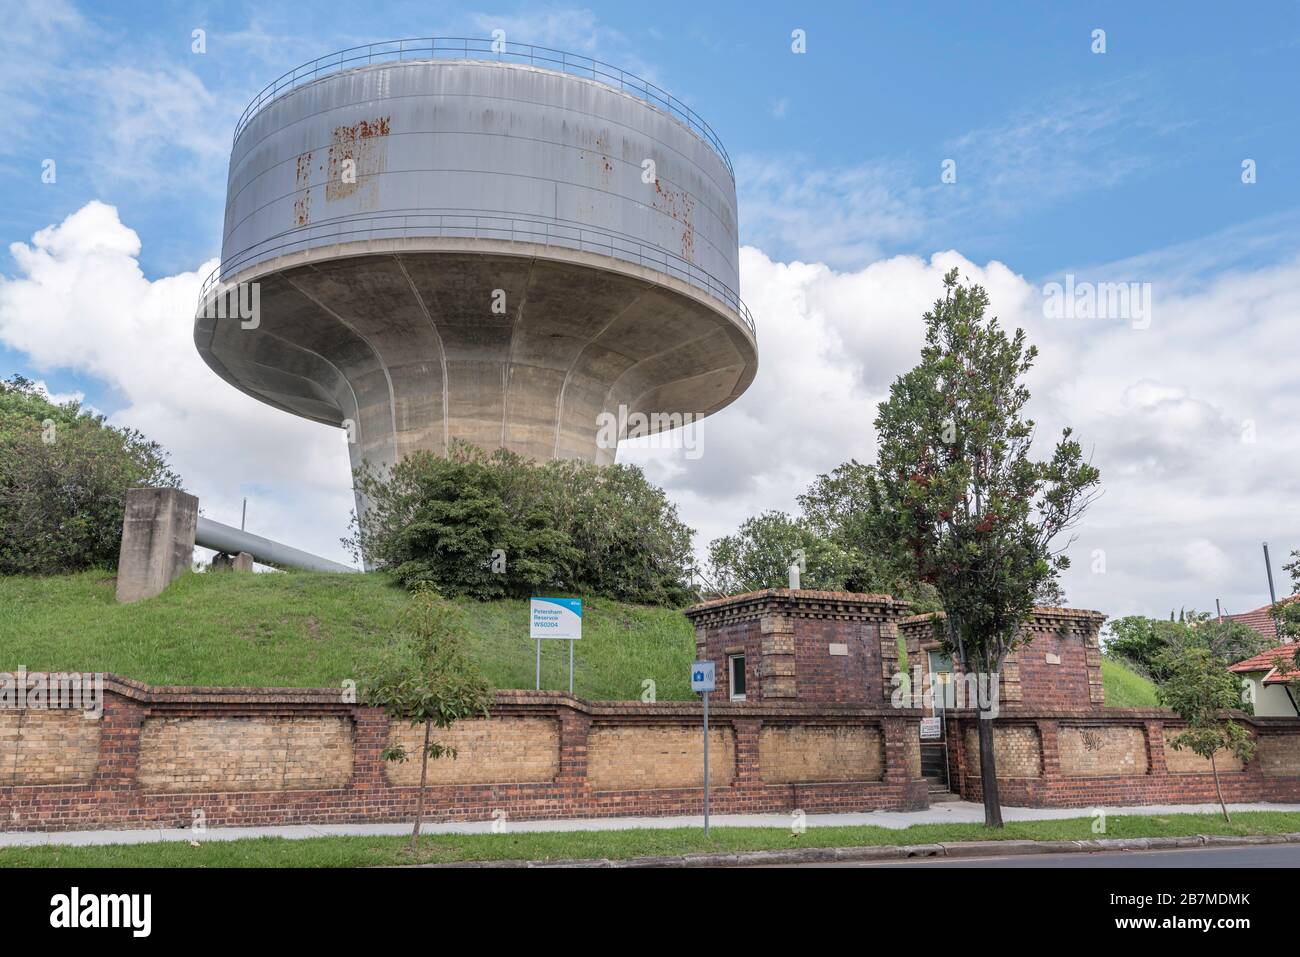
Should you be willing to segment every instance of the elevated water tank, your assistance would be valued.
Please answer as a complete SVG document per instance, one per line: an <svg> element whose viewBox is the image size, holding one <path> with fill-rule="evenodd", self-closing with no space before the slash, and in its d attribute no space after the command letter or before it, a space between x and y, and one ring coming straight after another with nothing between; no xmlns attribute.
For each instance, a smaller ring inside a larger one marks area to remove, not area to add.
<svg viewBox="0 0 1300 957"><path fill-rule="evenodd" d="M754 324L739 297L736 198L732 165L712 129L676 99L638 78L593 60L526 45L426 38L355 48L304 65L262 91L239 121L231 154L221 267L204 286L194 328L196 347L214 371L233 386L280 409L348 430L353 463L391 464L417 448L442 453L454 438L539 459L613 460L608 423L644 423L646 432L672 427L685 415L707 415L736 400L756 375L757 353Z"/></svg>

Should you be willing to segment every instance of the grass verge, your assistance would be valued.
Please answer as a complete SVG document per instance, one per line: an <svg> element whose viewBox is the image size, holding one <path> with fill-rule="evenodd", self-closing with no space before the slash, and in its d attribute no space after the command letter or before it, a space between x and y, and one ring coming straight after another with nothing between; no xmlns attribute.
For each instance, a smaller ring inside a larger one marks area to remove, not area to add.
<svg viewBox="0 0 1300 957"><path fill-rule="evenodd" d="M262 838L207 842L193 848L187 841L79 847L53 845L0 848L0 867L351 867L506 860L616 859L694 853L902 844L951 843L978 840L1071 840L1208 835L1240 836L1300 832L1300 812L1238 812L1228 824L1218 815L1194 814L1108 816L1105 834L1093 833L1093 817L1009 823L1001 830L986 829L981 824L921 824L898 830L871 826L809 828L801 837L778 828L714 828L707 840L699 829L684 828L556 833L524 833L423 836L414 858L407 851L407 837Z"/></svg>

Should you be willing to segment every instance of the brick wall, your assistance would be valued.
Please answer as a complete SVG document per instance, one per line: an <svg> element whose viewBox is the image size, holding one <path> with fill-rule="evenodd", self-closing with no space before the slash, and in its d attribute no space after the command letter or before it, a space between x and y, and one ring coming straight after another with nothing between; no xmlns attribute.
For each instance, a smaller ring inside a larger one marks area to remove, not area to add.
<svg viewBox="0 0 1300 957"><path fill-rule="evenodd" d="M763 727L760 740L761 769L764 780L773 783L800 783L838 781L875 781L880 779L884 770L883 739L878 729L854 726L773 725Z"/></svg>
<svg viewBox="0 0 1300 957"><path fill-rule="evenodd" d="M1300 734L1288 734L1263 738L1259 742L1258 752L1255 759L1264 775L1271 777L1284 777L1300 775Z"/></svg>
<svg viewBox="0 0 1300 957"><path fill-rule="evenodd" d="M1037 729L1031 725L1014 725L994 728L994 761L999 778L1038 778L1041 773L1041 748ZM969 773L978 778L981 773L977 727L966 727L964 744L969 763Z"/></svg>
<svg viewBox="0 0 1300 957"><path fill-rule="evenodd" d="M460 721L447 729L433 729L429 740L457 750L456 758L446 756L429 762L426 781L431 784L539 783L554 781L560 766L560 724L553 718L518 717L506 719L477 719ZM402 746L410 758L405 762L385 762L385 777L389 784L403 786L418 785L420 776L420 752L423 746L423 729L401 722L391 722L387 743Z"/></svg>
<svg viewBox="0 0 1300 957"><path fill-rule="evenodd" d="M1062 725L1058 731L1058 747L1061 773L1065 776L1092 777L1120 774L1129 775L1146 775L1148 768L1147 746L1144 729L1136 727L1104 727L1093 725L1076 726Z"/></svg>
<svg viewBox="0 0 1300 957"><path fill-rule="evenodd" d="M1214 803L1217 799L1208 760L1173 750L1167 743L1185 727L1171 712L1154 709L1103 709L1067 712L1015 712L994 722L1001 799L1005 805L1075 807L1112 804ZM1227 755L1216 755L1225 800L1241 802L1300 800L1300 719L1238 716L1257 742L1257 755L1244 766ZM948 713L950 774L954 789L968 800L982 800L975 712ZM1021 767L1009 752L1004 763L1006 738L1032 734L1039 740L1041 773L1036 776L1015 776Z"/></svg>
<svg viewBox="0 0 1300 957"><path fill-rule="evenodd" d="M171 792L275 791L345 786L352 773L352 732L351 723L340 717L306 717L260 716L256 717L162 717L146 719L141 727L136 781L143 791Z"/></svg>
<svg viewBox="0 0 1300 957"><path fill-rule="evenodd" d="M201 810L207 826L410 820L416 802L422 732L370 708L344 702L337 690L156 688L115 676L105 676L103 719L89 722L78 712L0 710L0 747L8 777L0 779L0 817L6 829L51 830L93 827L188 827ZM460 722L434 739L457 748L460 756L431 761L426 813L431 820L484 820L503 812L514 819L699 813L703 804L701 712L698 702L586 702L558 692L498 691L489 718ZM767 702L720 703L711 708L711 805L716 813L890 810L924 807L928 800L919 765L919 712ZM391 743L403 743L413 759L405 763L384 762L380 753Z"/></svg>
<svg viewBox="0 0 1300 957"><path fill-rule="evenodd" d="M8 710L0 712L0 786L89 783L98 762L101 726L98 721L84 719L80 712Z"/></svg>
<svg viewBox="0 0 1300 957"><path fill-rule="evenodd" d="M587 739L587 782L594 791L703 787L702 727L656 727L605 725L592 728ZM735 737L732 727L711 727L709 739L710 785L730 785L735 779Z"/></svg>

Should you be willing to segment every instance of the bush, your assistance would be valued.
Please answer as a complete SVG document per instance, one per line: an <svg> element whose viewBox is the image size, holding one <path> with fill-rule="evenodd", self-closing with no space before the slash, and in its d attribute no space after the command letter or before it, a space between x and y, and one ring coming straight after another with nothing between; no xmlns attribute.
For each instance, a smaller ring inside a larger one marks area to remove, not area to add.
<svg viewBox="0 0 1300 957"><path fill-rule="evenodd" d="M445 458L426 452L410 455L386 472L364 465L355 472L356 488L365 506L343 543L370 565L390 569L409 587L428 582L445 595L479 598L523 597L546 590L593 594L630 602L673 605L688 599L691 535L661 491L647 482L639 468L564 461L537 465L504 450L490 454L459 441Z"/></svg>
<svg viewBox="0 0 1300 957"><path fill-rule="evenodd" d="M110 427L102 417L82 410L79 403L53 404L31 381L16 375L0 385L0 574L67 572L93 567L115 567L119 557L126 492L131 487L180 487L180 479L166 464L166 451L135 430Z"/></svg>

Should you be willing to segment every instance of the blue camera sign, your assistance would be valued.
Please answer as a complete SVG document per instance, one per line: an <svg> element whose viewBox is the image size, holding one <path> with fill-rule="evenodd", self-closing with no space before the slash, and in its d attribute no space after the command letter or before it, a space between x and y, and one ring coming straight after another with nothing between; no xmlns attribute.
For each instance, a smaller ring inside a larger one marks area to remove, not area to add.
<svg viewBox="0 0 1300 957"><path fill-rule="evenodd" d="M691 688L693 692L711 692L715 690L715 666L713 661L696 661L691 668Z"/></svg>

